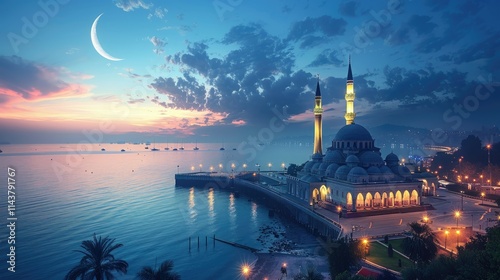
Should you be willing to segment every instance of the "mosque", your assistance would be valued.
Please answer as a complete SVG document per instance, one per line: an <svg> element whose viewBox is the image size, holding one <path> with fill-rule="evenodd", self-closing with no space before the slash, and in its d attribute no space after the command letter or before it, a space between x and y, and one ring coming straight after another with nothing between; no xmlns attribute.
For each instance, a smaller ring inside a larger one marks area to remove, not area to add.
<svg viewBox="0 0 500 280"><path fill-rule="evenodd" d="M396 207L408 207L420 205L421 188L423 183L421 179L413 178L412 174L406 166L401 164L397 155L391 152L383 159L379 148L375 146L374 140L368 130L354 121L356 116L354 109L355 94L350 57L349 62L345 97L346 103L346 110L345 117L346 125L339 130L324 154L322 146L322 104L319 80L316 87L314 114L315 119L314 130L314 146L311 160L306 162L296 176L287 176L288 193L306 201L311 205L321 201L325 201L341 206L348 211L373 210L390 209Z"/></svg>

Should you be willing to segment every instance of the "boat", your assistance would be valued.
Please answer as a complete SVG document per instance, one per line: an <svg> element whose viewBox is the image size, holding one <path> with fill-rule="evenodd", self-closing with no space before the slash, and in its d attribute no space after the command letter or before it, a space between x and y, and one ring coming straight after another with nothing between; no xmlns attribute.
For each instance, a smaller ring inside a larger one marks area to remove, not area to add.
<svg viewBox="0 0 500 280"><path fill-rule="evenodd" d="M178 151L178 149L176 148L174 148L173 151Z"/></svg>
<svg viewBox="0 0 500 280"><path fill-rule="evenodd" d="M184 150L184 147L181 147L178 149L183 150Z"/></svg>
<svg viewBox="0 0 500 280"><path fill-rule="evenodd" d="M146 146L145 149L149 149L150 148Z"/></svg>
<svg viewBox="0 0 500 280"><path fill-rule="evenodd" d="M169 147L166 147L163 149L168 151L169 149Z"/></svg>
<svg viewBox="0 0 500 280"><path fill-rule="evenodd" d="M194 148L192 149L195 150L199 150L199 147L197 145L197 141L196 144Z"/></svg>
<svg viewBox="0 0 500 280"><path fill-rule="evenodd" d="M225 149L226 148L222 147L221 146L220 151L224 151Z"/></svg>
<svg viewBox="0 0 500 280"><path fill-rule="evenodd" d="M153 151L159 151L159 149L154 147L150 150Z"/></svg>
<svg viewBox="0 0 500 280"><path fill-rule="evenodd" d="M0 148L0 153L2 153L3 152Z"/></svg>
<svg viewBox="0 0 500 280"><path fill-rule="evenodd" d="M121 149L121 152L125 152L125 149Z"/></svg>
<svg viewBox="0 0 500 280"><path fill-rule="evenodd" d="M102 148L101 151L105 151L105 148Z"/></svg>

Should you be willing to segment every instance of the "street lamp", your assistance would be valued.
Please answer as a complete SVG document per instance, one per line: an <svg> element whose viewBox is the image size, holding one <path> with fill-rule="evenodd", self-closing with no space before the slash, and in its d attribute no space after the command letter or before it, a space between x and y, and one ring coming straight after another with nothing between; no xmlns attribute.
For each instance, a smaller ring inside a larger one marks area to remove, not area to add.
<svg viewBox="0 0 500 280"><path fill-rule="evenodd" d="M459 242L459 238L460 230L458 230L456 231L457 237L457 249L458 251Z"/></svg>
<svg viewBox="0 0 500 280"><path fill-rule="evenodd" d="M219 167L220 172L222 172L222 170L223 166L220 162Z"/></svg>
<svg viewBox="0 0 500 280"><path fill-rule="evenodd" d="M446 250L447 239L447 235L448 237L449 232L447 229L445 232L445 245L444 246Z"/></svg>
<svg viewBox="0 0 500 280"><path fill-rule="evenodd" d="M489 182L492 182L491 164L490 159L490 155L491 145L489 144L485 147L487 147L488 153L488 159L489 175Z"/></svg>
<svg viewBox="0 0 500 280"><path fill-rule="evenodd" d="M428 223L429 219L428 216L424 216L423 219L424 223Z"/></svg>
<svg viewBox="0 0 500 280"><path fill-rule="evenodd" d="M246 171L247 164L245 163L244 162L243 167L244 171Z"/></svg>
<svg viewBox="0 0 500 280"><path fill-rule="evenodd" d="M481 181L481 185L484 185L484 178L483 180L484 176L482 174L480 175Z"/></svg>
<svg viewBox="0 0 500 280"><path fill-rule="evenodd" d="M201 164L199 164L200 172L202 172L202 169L203 165Z"/></svg>
<svg viewBox="0 0 500 280"><path fill-rule="evenodd" d="M461 211L465 211L463 209L463 205L464 191L460 191L461 195Z"/></svg>
<svg viewBox="0 0 500 280"><path fill-rule="evenodd" d="M367 255L368 255L368 240L365 238L366 239L362 239L364 240L362 241L364 245L364 252L365 260Z"/></svg>
<svg viewBox="0 0 500 280"><path fill-rule="evenodd" d="M480 204L484 204L484 200L485 194L484 192L481 192L482 203Z"/></svg>
<svg viewBox="0 0 500 280"><path fill-rule="evenodd" d="M281 165L282 169L283 167L283 172L285 172L286 167L285 169L285 165L284 161Z"/></svg>
<svg viewBox="0 0 500 280"><path fill-rule="evenodd" d="M245 264L245 265L242 266L241 271L242 275L246 278L244 279L249 279L250 272L250 268L249 266Z"/></svg>
<svg viewBox="0 0 500 280"><path fill-rule="evenodd" d="M460 212L459 211L455 211L456 225L457 229L458 227L458 220L460 216Z"/></svg>
<svg viewBox="0 0 500 280"><path fill-rule="evenodd" d="M340 219L342 208L340 205L338 207L337 205L338 217L338 222L340 225Z"/></svg>
<svg viewBox="0 0 500 280"><path fill-rule="evenodd" d="M269 171L271 171L272 164L270 163L268 163Z"/></svg>

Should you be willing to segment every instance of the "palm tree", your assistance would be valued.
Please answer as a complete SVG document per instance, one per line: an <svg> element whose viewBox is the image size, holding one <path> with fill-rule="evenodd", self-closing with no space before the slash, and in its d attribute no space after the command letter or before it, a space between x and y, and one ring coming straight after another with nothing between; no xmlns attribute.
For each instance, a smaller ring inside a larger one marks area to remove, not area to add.
<svg viewBox="0 0 500 280"><path fill-rule="evenodd" d="M180 280L180 276L176 273L172 272L173 266L173 262L172 260L168 260L163 262L160 266L158 270L152 268L148 266L143 267L137 274L137 278L140 280Z"/></svg>
<svg viewBox="0 0 500 280"><path fill-rule="evenodd" d="M84 254L84 255L77 266L76 266L65 276L65 280L89 279L102 280L106 279L111 280L116 279L112 273L114 270L125 274L127 273L128 263L123 260L116 260L112 254L114 250L123 246L123 244L113 244L115 240L108 237L102 238L101 237L97 238L94 232L93 240L86 240L82 242L81 246L84 250L75 250Z"/></svg>
<svg viewBox="0 0 500 280"><path fill-rule="evenodd" d="M437 252L437 246L435 243L435 236L430 227L426 224L421 224L417 222L413 222L408 224L410 228L411 237L404 239L402 244L404 252L413 260L419 262L428 262L436 256Z"/></svg>
<svg viewBox="0 0 500 280"><path fill-rule="evenodd" d="M294 276L293 280L323 280L324 278L322 274L316 271L314 267L313 266L309 266L307 270L307 273L302 273L302 272Z"/></svg>

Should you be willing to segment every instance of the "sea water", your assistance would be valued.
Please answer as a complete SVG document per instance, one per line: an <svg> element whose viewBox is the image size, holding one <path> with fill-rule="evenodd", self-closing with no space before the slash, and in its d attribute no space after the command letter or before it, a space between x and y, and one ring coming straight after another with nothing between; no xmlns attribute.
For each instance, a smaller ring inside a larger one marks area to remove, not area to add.
<svg viewBox="0 0 500 280"><path fill-rule="evenodd" d="M196 151L186 145L184 150L173 151L173 146L160 143L154 145L159 151L151 151L153 145L115 144L84 145L80 144L6 145L1 147L3 152L0 156L0 179L1 183L0 220L3 226L0 230L0 279L63 279L67 272L78 263L82 255L78 250L82 241L92 239L93 235L113 238L124 246L113 251L115 258L126 260L129 265L127 275L118 275L118 279L134 279L137 272L144 266L158 267L161 262L169 259L174 261L174 270L184 279L240 279L240 265L255 261L255 256L250 252L218 242L214 244L212 236L253 247L265 249L258 240L261 227L280 222L268 216L268 209L256 201L219 190L184 188L175 187L174 173L198 171L237 172L245 170L282 170L282 164L301 163L308 159L311 148L299 145L259 146L247 151L233 150L237 145L226 144L223 152L218 144L199 144L200 150ZM8 271L9 237L7 205L8 168L15 169L15 272ZM191 236L191 250L188 241Z"/></svg>

